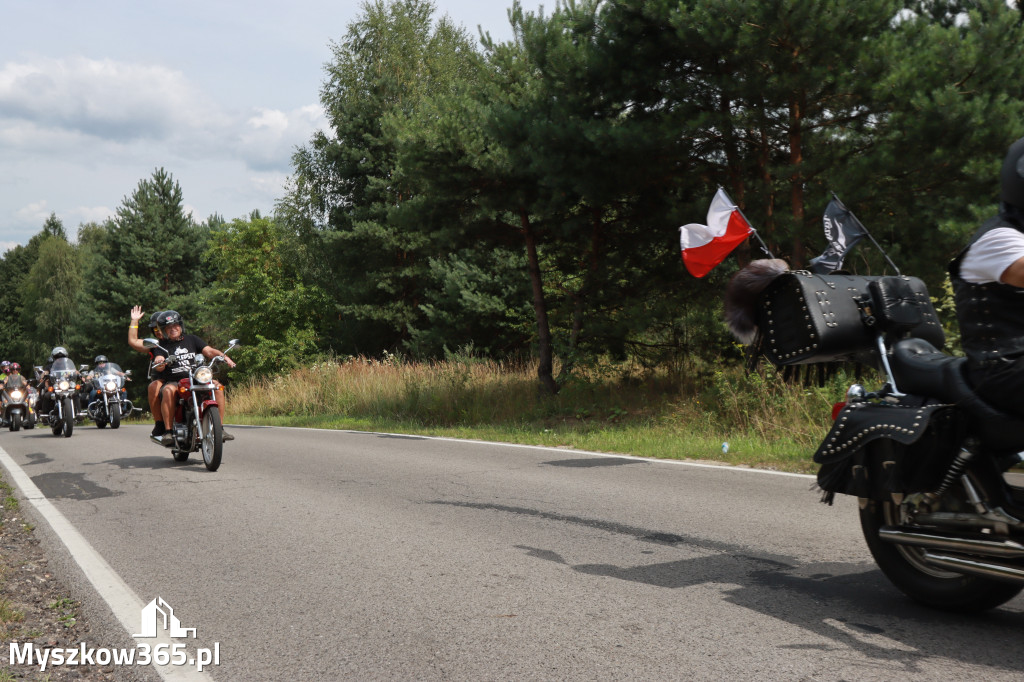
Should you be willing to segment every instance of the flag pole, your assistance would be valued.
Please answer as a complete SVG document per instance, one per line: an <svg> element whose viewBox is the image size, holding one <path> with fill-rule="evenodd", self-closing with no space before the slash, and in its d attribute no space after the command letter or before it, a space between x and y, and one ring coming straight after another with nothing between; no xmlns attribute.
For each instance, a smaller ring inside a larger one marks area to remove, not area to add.
<svg viewBox="0 0 1024 682"><path fill-rule="evenodd" d="M891 260L887 254L870 232L855 215L852 210L845 206L833 190L832 194L833 198L843 205L850 214L858 223L871 241L882 254L887 262L895 271L898 276L902 274L899 269Z"/></svg>
<svg viewBox="0 0 1024 682"><path fill-rule="evenodd" d="M759 243L762 250L770 259L776 259L766 244L761 238L758 231L754 228L752 223L740 208L731 198L723 187L719 184L718 189L724 193L729 200L736 208L736 209L751 228L753 234Z"/></svg>

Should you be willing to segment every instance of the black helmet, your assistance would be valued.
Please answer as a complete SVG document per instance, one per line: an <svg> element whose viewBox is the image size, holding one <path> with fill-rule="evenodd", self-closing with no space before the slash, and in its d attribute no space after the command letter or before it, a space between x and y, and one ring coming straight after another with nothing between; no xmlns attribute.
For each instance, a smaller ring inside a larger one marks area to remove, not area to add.
<svg viewBox="0 0 1024 682"><path fill-rule="evenodd" d="M149 329L154 330L158 325L158 319L162 312L163 311L157 311L152 314L149 321L148 325Z"/></svg>
<svg viewBox="0 0 1024 682"><path fill-rule="evenodd" d="M1004 160L1000 177L1001 185L1000 200L1005 203L1024 210L1024 137L1011 144Z"/></svg>
<svg viewBox="0 0 1024 682"><path fill-rule="evenodd" d="M94 360L94 364L98 365L99 364L108 362L107 356L103 355L97 355Z"/></svg>
<svg viewBox="0 0 1024 682"><path fill-rule="evenodd" d="M181 325L184 332L184 325L182 317L178 312L171 310L160 312L157 320L157 324L163 334L166 336L166 328L176 324Z"/></svg>
<svg viewBox="0 0 1024 682"><path fill-rule="evenodd" d="M68 356L67 350L63 347L58 347L53 348L51 352L51 358L55 360L59 358L67 358Z"/></svg>

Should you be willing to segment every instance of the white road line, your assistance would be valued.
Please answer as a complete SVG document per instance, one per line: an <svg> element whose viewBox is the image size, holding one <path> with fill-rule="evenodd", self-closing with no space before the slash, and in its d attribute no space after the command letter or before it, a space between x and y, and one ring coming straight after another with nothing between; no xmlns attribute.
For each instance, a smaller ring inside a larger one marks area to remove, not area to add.
<svg viewBox="0 0 1024 682"><path fill-rule="evenodd" d="M141 611L147 602L141 600L106 561L88 542L67 519L43 494L21 467L0 446L0 461L24 497L50 526L66 547L89 581L109 607L114 615L130 635L138 630L141 617ZM181 680L208 681L213 679L207 674L199 672L187 666L161 666L153 664L153 668L162 679L174 682ZM176 642L164 634L158 634L157 638L145 638L153 649L162 644L172 645Z"/></svg>
<svg viewBox="0 0 1024 682"><path fill-rule="evenodd" d="M306 427L263 426L253 425L229 424L228 426L243 428L247 426L255 428L275 428L314 431L323 433L333 431L342 433L420 438L439 441L531 449L562 454L578 454L588 456L627 459L650 463L655 463L696 468L704 468L816 480L816 476L812 475L723 464L709 464L688 460L666 459L574 449L479 440L424 435L337 429L321 429Z"/></svg>

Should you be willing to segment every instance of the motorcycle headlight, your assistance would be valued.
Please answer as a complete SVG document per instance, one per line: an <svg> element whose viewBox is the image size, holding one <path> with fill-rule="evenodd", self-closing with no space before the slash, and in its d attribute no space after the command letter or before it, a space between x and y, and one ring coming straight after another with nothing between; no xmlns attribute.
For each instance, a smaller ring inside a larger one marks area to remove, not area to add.
<svg viewBox="0 0 1024 682"><path fill-rule="evenodd" d="M21 391L17 390L13 390L10 395L13 400L19 400L19 402L22 398L22 394Z"/></svg>
<svg viewBox="0 0 1024 682"><path fill-rule="evenodd" d="M208 367L202 367L197 369L194 376L196 383L210 383L212 380L212 370Z"/></svg>
<svg viewBox="0 0 1024 682"><path fill-rule="evenodd" d="M115 391L117 387L115 382L113 381L107 381L104 386L105 390L108 391Z"/></svg>
<svg viewBox="0 0 1024 682"><path fill-rule="evenodd" d="M63 380L59 381L58 386L59 390L64 391L69 390L70 388L70 383L66 380Z"/></svg>

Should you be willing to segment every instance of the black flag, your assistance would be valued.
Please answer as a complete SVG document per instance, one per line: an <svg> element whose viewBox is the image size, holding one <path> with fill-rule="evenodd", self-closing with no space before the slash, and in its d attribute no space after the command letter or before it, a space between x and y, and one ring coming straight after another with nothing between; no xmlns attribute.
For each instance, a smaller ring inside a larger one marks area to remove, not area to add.
<svg viewBox="0 0 1024 682"><path fill-rule="evenodd" d="M833 198L826 208L823 216L824 234L829 243L822 255L810 261L809 270L816 274L828 274L841 268L845 257L846 253L866 235L867 231L864 227L848 208L837 198Z"/></svg>

